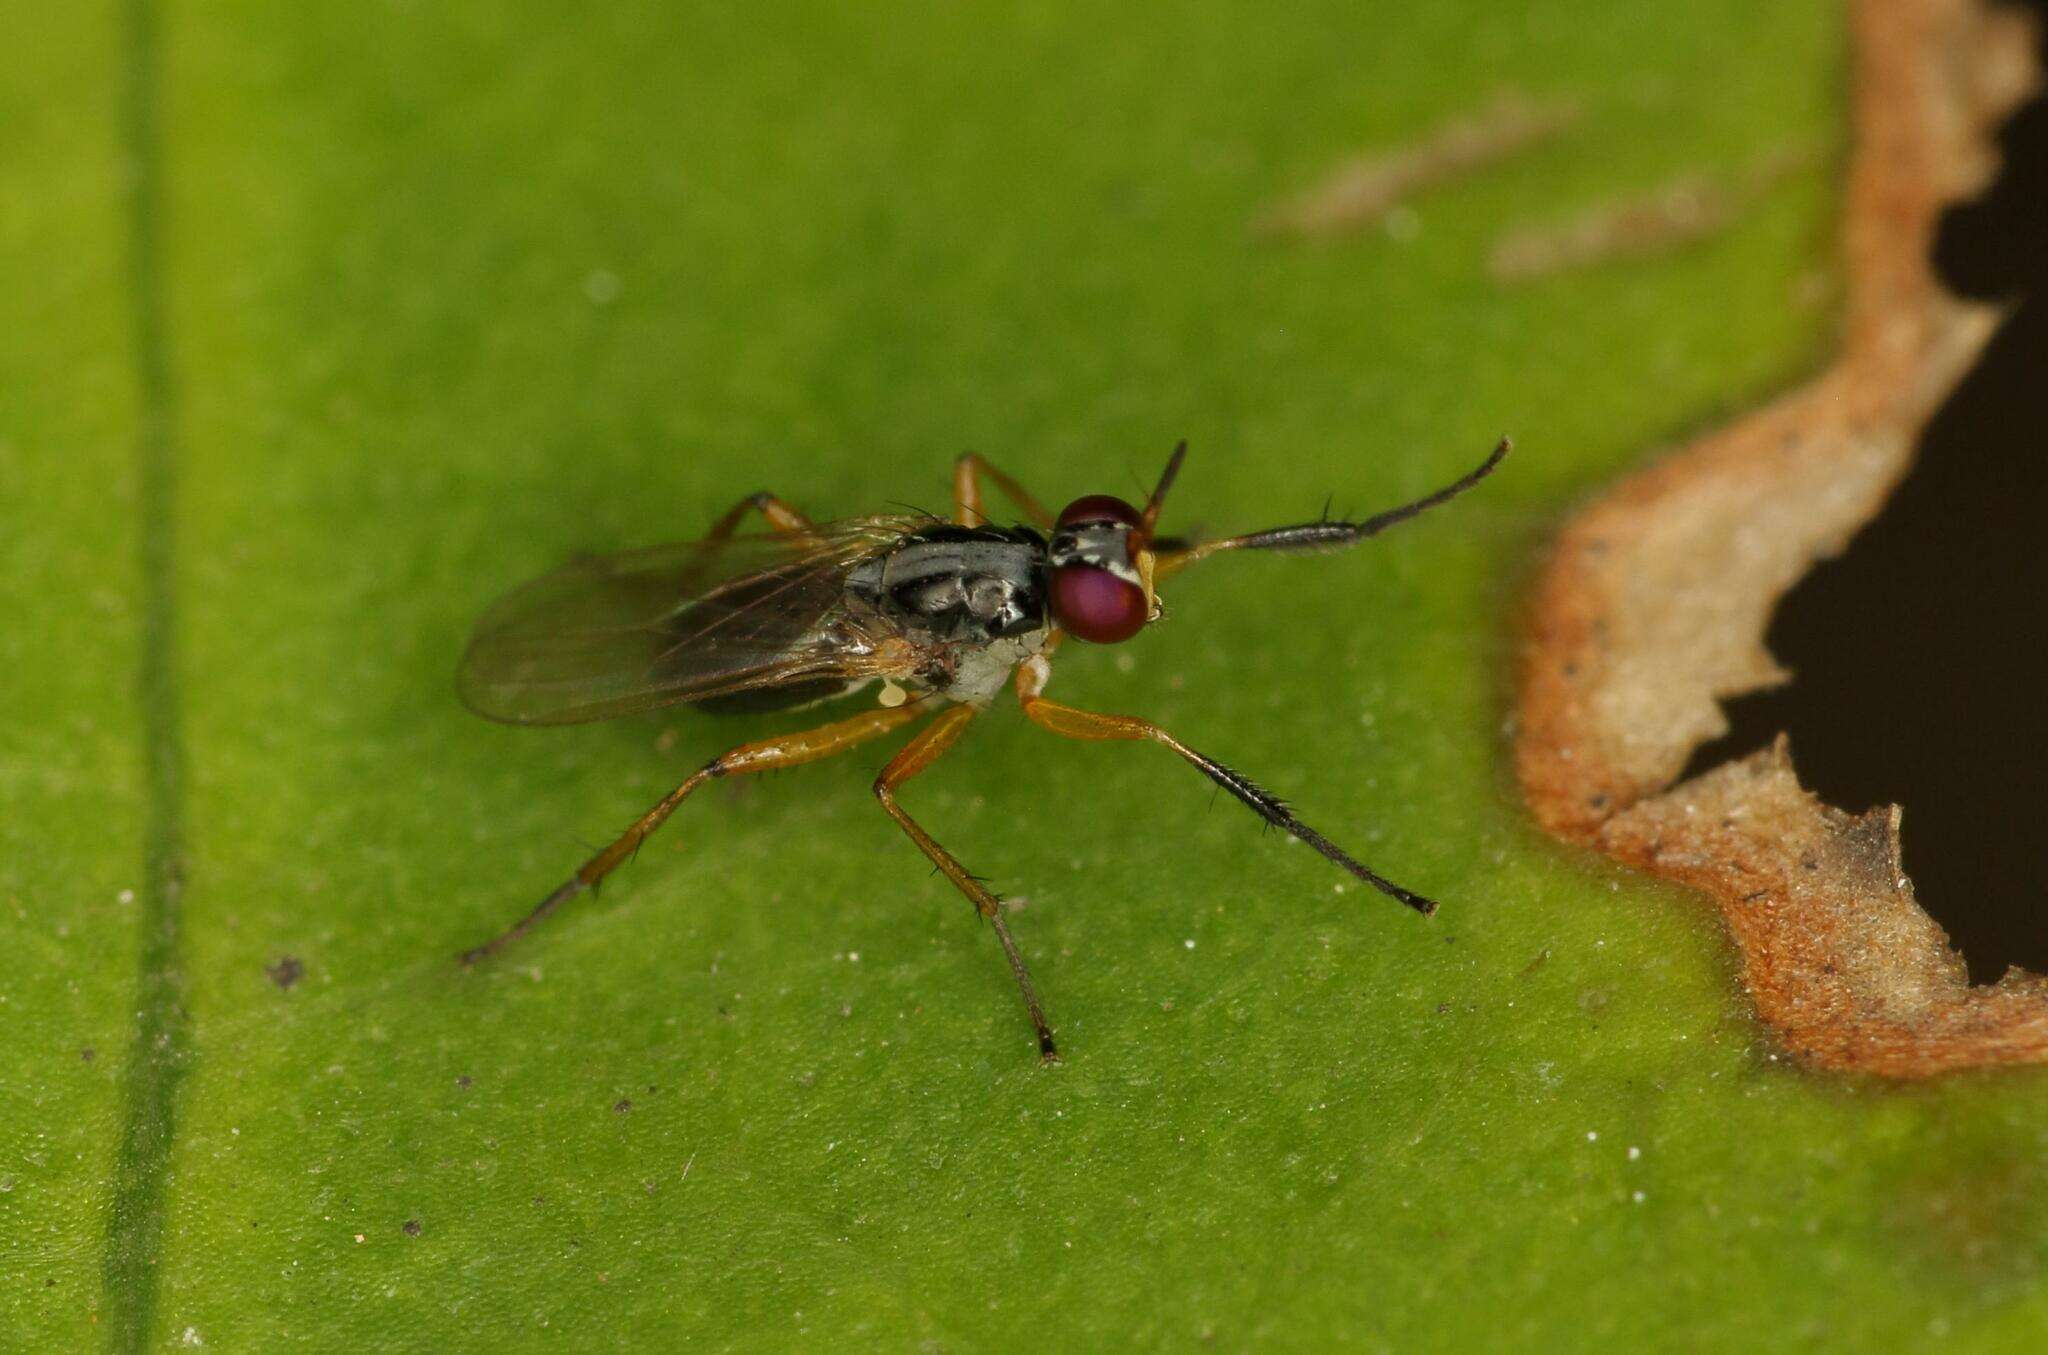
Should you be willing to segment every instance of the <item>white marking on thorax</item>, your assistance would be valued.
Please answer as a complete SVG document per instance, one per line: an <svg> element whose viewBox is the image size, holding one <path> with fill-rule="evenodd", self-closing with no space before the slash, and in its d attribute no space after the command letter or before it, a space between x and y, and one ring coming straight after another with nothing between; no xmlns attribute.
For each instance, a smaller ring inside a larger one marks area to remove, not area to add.
<svg viewBox="0 0 2048 1355"><path fill-rule="evenodd" d="M1004 686L1011 672L1022 663L1035 661L1046 643L1050 630L1042 628L1025 634L996 640L972 649L963 656L944 695L957 702L985 707Z"/></svg>

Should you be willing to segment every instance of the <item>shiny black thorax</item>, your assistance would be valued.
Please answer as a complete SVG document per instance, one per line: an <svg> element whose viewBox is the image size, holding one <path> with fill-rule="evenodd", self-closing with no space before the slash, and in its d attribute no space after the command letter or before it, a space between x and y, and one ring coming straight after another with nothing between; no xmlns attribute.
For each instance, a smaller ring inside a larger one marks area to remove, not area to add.
<svg viewBox="0 0 2048 1355"><path fill-rule="evenodd" d="M922 636L939 641L987 641L1026 634L1047 627L1046 544L1031 528L937 524L911 532L889 550L857 565L846 578L847 593Z"/></svg>

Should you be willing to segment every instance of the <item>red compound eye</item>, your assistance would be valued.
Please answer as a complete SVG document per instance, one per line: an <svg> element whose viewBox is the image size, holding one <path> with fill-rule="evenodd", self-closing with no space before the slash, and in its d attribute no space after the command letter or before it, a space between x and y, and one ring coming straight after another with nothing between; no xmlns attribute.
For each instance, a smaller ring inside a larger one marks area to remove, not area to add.
<svg viewBox="0 0 2048 1355"><path fill-rule="evenodd" d="M1105 569L1090 565L1070 564L1053 569L1051 579L1051 608L1060 628L1083 641L1104 644L1126 641L1141 630L1148 620L1148 609L1142 588Z"/></svg>
<svg viewBox="0 0 2048 1355"><path fill-rule="evenodd" d="M1134 526L1140 522L1140 512L1127 502L1112 495L1089 495L1074 500L1063 509L1057 520L1057 526L1063 528L1081 524L1111 522Z"/></svg>

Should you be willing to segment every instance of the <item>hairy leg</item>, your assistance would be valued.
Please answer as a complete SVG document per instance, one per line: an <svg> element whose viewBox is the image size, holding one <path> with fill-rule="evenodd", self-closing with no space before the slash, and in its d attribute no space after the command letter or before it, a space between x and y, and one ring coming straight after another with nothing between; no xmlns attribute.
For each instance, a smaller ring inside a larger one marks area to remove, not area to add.
<svg viewBox="0 0 2048 1355"><path fill-rule="evenodd" d="M529 931L564 902L595 887L627 858L700 786L713 778L779 769L827 758L900 728L930 712L929 704L912 703L897 707L872 710L824 726L738 746L712 759L633 823L623 834L594 856L523 918L493 939L462 954L461 961L468 965L493 954Z"/></svg>
<svg viewBox="0 0 2048 1355"><path fill-rule="evenodd" d="M1438 905L1378 875L1294 816L1287 804L1243 775L1183 743L1161 727L1140 718L1090 712L1045 699L1040 694L1050 669L1040 656L1019 667L1017 682L1018 697L1027 717L1040 726L1065 737L1083 740L1151 741L1167 747L1275 827L1283 829L1366 883L1426 916Z"/></svg>
<svg viewBox="0 0 2048 1355"><path fill-rule="evenodd" d="M1042 1060L1057 1061L1057 1048L1026 965L1001 913L1000 899L966 869L897 803L895 792L899 786L931 765L950 748L976 713L974 706L955 705L922 731L893 758L874 783L874 792L885 810L940 871L966 896L994 931L1011 968L1036 1035Z"/></svg>

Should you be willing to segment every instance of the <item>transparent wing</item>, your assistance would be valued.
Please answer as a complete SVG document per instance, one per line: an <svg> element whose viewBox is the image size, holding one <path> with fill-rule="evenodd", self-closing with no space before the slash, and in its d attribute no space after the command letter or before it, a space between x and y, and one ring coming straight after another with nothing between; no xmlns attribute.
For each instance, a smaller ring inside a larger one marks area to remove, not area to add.
<svg viewBox="0 0 2048 1355"><path fill-rule="evenodd" d="M490 719L519 724L557 724L596 720L677 704L800 685L826 695L836 685L880 672L872 645L885 637L853 634L852 619L840 615L846 573L860 561L930 520L922 517L870 517L820 525L803 534L735 536L581 559L512 591L490 607L476 625L458 670L457 689L468 708Z"/></svg>

